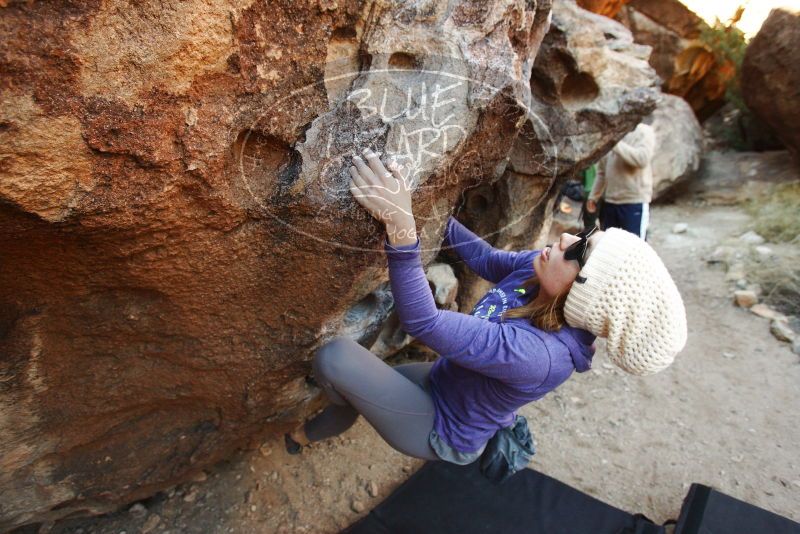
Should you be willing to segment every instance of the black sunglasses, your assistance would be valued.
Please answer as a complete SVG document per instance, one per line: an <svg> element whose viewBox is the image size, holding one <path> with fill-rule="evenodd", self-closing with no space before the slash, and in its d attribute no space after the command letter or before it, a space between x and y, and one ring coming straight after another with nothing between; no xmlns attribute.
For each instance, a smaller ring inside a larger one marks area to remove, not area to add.
<svg viewBox="0 0 800 534"><path fill-rule="evenodd" d="M588 238L599 228L595 226L590 229L584 230L575 235L580 238L580 239L571 245L564 251L563 258L567 260L577 260L581 269L585 266L585 255L588 248ZM579 275L576 278L576 282L581 283L585 282L587 279Z"/></svg>

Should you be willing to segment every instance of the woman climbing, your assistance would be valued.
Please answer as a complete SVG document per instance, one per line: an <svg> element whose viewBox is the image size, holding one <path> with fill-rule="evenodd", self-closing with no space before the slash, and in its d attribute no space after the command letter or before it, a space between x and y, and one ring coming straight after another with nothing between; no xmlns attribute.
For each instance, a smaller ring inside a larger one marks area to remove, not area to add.
<svg viewBox="0 0 800 534"><path fill-rule="evenodd" d="M604 232L593 229L578 235L562 234L559 241L541 250L505 251L493 248L450 216L443 245L452 247L475 273L496 285L476 304L471 314L437 309L420 260L420 245L411 208L411 195L397 165L390 163L391 173L372 150L363 150L365 161L356 155L349 188L359 203L386 226L387 237L384 243L395 306L403 330L441 355L434 363L415 363L392 367L352 340L339 336L317 350L312 364L314 375L332 403L285 438L288 452L299 453L303 445L343 433L362 415L391 446L405 454L419 458L466 464L477 460L497 431L514 424L517 409L555 389L575 371L584 372L591 367L595 336L607 337L608 357L625 371L642 376L667 368L688 338L683 301L665 266L650 245L629 232L614 228Z"/></svg>

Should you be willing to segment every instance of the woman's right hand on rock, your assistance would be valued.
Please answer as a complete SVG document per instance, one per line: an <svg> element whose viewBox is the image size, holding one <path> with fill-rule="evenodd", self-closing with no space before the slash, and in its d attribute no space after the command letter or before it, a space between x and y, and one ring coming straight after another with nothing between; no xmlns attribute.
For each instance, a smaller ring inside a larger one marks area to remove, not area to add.
<svg viewBox="0 0 800 534"><path fill-rule="evenodd" d="M394 162L389 163L390 170L384 166L377 154L368 148L363 151L366 162L358 156L354 156L354 164L349 170L351 175L350 190L357 201L374 217L389 227L403 227L413 223L411 192L408 182L402 175L400 167Z"/></svg>

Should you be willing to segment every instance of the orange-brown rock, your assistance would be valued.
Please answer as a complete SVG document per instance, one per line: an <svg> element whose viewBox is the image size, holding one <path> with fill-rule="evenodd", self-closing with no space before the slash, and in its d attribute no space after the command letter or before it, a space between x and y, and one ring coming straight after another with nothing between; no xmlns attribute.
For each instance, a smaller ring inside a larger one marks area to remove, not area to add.
<svg viewBox="0 0 800 534"><path fill-rule="evenodd" d="M699 36L699 29L704 21L678 0L632 0L616 17L633 32L635 41L653 47L650 62L664 82L668 82L675 73L675 58Z"/></svg>
<svg viewBox="0 0 800 534"><path fill-rule="evenodd" d="M631 0L628 7L648 17L667 29L685 39L694 39L699 37L701 28L705 26L704 20L678 0Z"/></svg>
<svg viewBox="0 0 800 534"><path fill-rule="evenodd" d="M742 93L748 107L765 123L773 130L775 134L800 162L800 108L797 103L800 98L800 67L797 60L797 52L800 47L800 11L780 8L771 11L758 33L749 44L745 54L741 75Z"/></svg>
<svg viewBox="0 0 800 534"><path fill-rule="evenodd" d="M0 11L0 308L0 530L75 514L105 512L181 481L240 447L284 428L301 415L314 392L304 381L314 349L335 335L348 335L371 347L392 311L381 229L349 195L346 166L351 155L367 145L405 163L416 186L414 204L426 264L437 255L446 218L457 205L486 219L494 208L464 191L488 187L506 200L493 227L501 229L499 246L531 244L546 225L547 204L560 180L602 154L654 107L655 77L624 29L617 24L606 37L604 26L567 1L556 8L541 62L536 54L548 28L549 2L428 2L425 7L387 1L253 2L249 0L126 3L109 0L90 2L15 2Z"/></svg>
<svg viewBox="0 0 800 534"><path fill-rule="evenodd" d="M707 119L724 105L726 91L729 83L736 75L735 65L729 60L720 58L708 45L695 41L682 50L675 58L674 64L675 68L672 76L666 84L666 90L672 94L682 97L689 103L699 120L703 121Z"/></svg>
<svg viewBox="0 0 800 534"><path fill-rule="evenodd" d="M617 18L632 30L636 42L651 46L653 51L650 57L650 62L664 82L664 90L683 98L689 103L699 119L703 121L715 113L725 103L725 93L729 82L735 75L735 68L730 62L717 57L711 49L699 40L701 29L709 27L702 19L678 0L632 0L618 13Z"/></svg>
<svg viewBox="0 0 800 534"><path fill-rule="evenodd" d="M631 0L578 0L577 3L582 8L590 11L613 19L619 12L625 4L626 4Z"/></svg>

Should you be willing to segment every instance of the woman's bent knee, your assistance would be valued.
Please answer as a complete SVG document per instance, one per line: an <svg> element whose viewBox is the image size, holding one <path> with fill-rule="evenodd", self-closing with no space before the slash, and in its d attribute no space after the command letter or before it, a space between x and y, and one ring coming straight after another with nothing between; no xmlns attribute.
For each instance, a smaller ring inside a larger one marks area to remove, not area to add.
<svg viewBox="0 0 800 534"><path fill-rule="evenodd" d="M312 364L313 369L317 377L325 377L330 380L337 376L345 368L350 355L354 354L358 350L364 350L361 346L353 340L347 337L339 336L329 341L317 349Z"/></svg>

